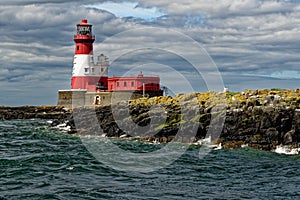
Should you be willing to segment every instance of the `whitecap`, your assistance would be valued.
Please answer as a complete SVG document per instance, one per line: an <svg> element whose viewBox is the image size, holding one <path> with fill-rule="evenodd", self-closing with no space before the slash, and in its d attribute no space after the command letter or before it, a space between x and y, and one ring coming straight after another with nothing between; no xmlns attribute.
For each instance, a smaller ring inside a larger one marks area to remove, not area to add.
<svg viewBox="0 0 300 200"><path fill-rule="evenodd" d="M63 131L71 131L71 126L67 125L67 122L61 124L59 124L56 126L54 127L56 128Z"/></svg>
<svg viewBox="0 0 300 200"><path fill-rule="evenodd" d="M66 127L62 127L59 129L66 131L71 131L71 126L64 126Z"/></svg>
<svg viewBox="0 0 300 200"><path fill-rule="evenodd" d="M66 123L62 123L64 124L60 124L55 127L61 128L62 127L66 127Z"/></svg>
<svg viewBox="0 0 300 200"><path fill-rule="evenodd" d="M201 139L194 143L196 145L207 145L211 144L211 136L208 137L203 139Z"/></svg>
<svg viewBox="0 0 300 200"><path fill-rule="evenodd" d="M210 148L212 148L214 150L221 150L222 148L222 144L220 143L217 145L211 145Z"/></svg>
<svg viewBox="0 0 300 200"><path fill-rule="evenodd" d="M192 144L197 145L204 146L214 150L218 150L222 149L222 145L221 143L217 144L212 144L211 141L211 136L208 137L203 139L201 139L194 143Z"/></svg>
<svg viewBox="0 0 300 200"><path fill-rule="evenodd" d="M124 134L119 137L121 138L125 138L129 136L126 134Z"/></svg>
<svg viewBox="0 0 300 200"><path fill-rule="evenodd" d="M65 169L69 170L73 170L74 168L75 167L71 166Z"/></svg>
<svg viewBox="0 0 300 200"><path fill-rule="evenodd" d="M300 152L300 148L291 148L290 146L286 146L280 145L279 146L278 145L274 151L274 152L279 154L294 155L298 155Z"/></svg>

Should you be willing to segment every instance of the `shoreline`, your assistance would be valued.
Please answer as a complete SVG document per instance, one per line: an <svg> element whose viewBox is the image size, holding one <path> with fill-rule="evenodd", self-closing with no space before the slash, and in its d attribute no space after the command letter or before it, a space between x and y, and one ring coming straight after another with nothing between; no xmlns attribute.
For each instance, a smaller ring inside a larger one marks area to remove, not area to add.
<svg viewBox="0 0 300 200"><path fill-rule="evenodd" d="M215 139L213 135L212 143L216 145L221 144L223 149L240 148L246 145L252 148L270 151L276 151L280 146L296 149L300 148L300 89L295 90L249 90L239 93L226 92L226 93L209 92L203 93L194 93L177 95L173 98L169 96L136 99L129 102L121 102L113 106L113 112L111 106L100 106L89 108L76 108L72 111L66 108L59 106L32 106L10 107L0 107L0 120L41 118L39 119L50 119L54 120L50 126L55 126L67 122L66 126L70 128L69 134L90 135L95 135L120 138L127 137L140 137L150 142L166 143L172 141L187 143L192 143L200 141L206 137L210 129L212 116L216 119L222 119L221 112L214 112L214 108L220 105L224 105L224 124L220 127L221 133ZM150 123L150 128L143 132L138 131L132 127L132 122L141 127L147 127ZM161 122L156 124L155 120L162 116L165 113L166 121L162 124ZM96 113L97 124L90 120L91 113ZM159 109L151 110L151 117L148 111L155 106ZM197 114L193 115L193 109L197 109ZM122 116L115 120L114 116ZM177 134L180 129L182 134ZM130 116L125 115L129 111ZM184 106L186 110L182 112ZM75 128L75 120L77 128Z"/></svg>
<svg viewBox="0 0 300 200"><path fill-rule="evenodd" d="M60 120L61 119L66 118L71 115L72 112L68 109L61 106L20 106L14 107L4 106L0 106L0 120L4 120L23 119L35 119L33 118L40 119L56 119Z"/></svg>

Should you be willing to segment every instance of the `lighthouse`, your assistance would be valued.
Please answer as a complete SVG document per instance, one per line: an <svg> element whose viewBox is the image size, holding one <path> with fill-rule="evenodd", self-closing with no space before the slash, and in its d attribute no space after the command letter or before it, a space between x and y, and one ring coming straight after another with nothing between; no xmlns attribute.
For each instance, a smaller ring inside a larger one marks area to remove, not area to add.
<svg viewBox="0 0 300 200"><path fill-rule="evenodd" d="M107 90L108 69L109 61L107 57L102 54L98 56L98 60L96 64L94 63L93 44L95 40L95 36L92 33L92 25L88 23L87 19L82 19L81 23L77 24L77 32L74 37L75 47L75 52L73 65L71 87L72 90L85 90L90 92L98 90Z"/></svg>
<svg viewBox="0 0 300 200"><path fill-rule="evenodd" d="M58 90L58 105L73 109L74 108L83 106L100 105L111 105L112 96L115 102L116 99L121 101L128 100L128 96L132 99L138 98L146 96L150 97L163 95L163 91L160 87L160 80L159 76L144 76L141 72L136 76L120 76L108 77L109 60L107 56L101 54L96 58L97 62L94 61L93 42L94 44L95 38L92 32L92 25L84 18L80 23L76 25L77 31L74 37L75 47L75 51L72 74L71 89L63 90Z"/></svg>

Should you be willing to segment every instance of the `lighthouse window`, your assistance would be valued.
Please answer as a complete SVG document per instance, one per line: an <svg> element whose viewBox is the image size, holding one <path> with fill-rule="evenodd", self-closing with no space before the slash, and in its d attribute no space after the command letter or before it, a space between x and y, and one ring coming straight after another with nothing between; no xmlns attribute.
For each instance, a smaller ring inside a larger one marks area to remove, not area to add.
<svg viewBox="0 0 300 200"><path fill-rule="evenodd" d="M117 83L117 87L121 86L120 85L118 81Z"/></svg>
<svg viewBox="0 0 300 200"><path fill-rule="evenodd" d="M89 68L85 68L85 73L88 73L89 70L87 69Z"/></svg>
<svg viewBox="0 0 300 200"><path fill-rule="evenodd" d="M134 81L132 81L131 84L132 88L134 85Z"/></svg>
<svg viewBox="0 0 300 200"><path fill-rule="evenodd" d="M90 35L91 33L91 27L89 26L78 26L78 27L77 31L79 35Z"/></svg>
<svg viewBox="0 0 300 200"><path fill-rule="evenodd" d="M77 47L77 51L79 51L80 47L78 45Z"/></svg>
<svg viewBox="0 0 300 200"><path fill-rule="evenodd" d="M91 68L92 72L93 74L95 70L94 68Z"/></svg>
<svg viewBox="0 0 300 200"><path fill-rule="evenodd" d="M128 86L127 85L127 82L124 82L124 87Z"/></svg>

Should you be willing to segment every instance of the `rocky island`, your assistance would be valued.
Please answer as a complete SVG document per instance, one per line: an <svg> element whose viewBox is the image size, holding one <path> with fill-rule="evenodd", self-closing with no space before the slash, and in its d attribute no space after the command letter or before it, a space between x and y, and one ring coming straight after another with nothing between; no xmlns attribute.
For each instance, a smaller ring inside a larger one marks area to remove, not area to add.
<svg viewBox="0 0 300 200"><path fill-rule="evenodd" d="M223 148L239 148L244 145L254 148L265 150L273 150L280 145L284 145L293 148L300 148L300 89L294 90L273 89L269 90L247 90L243 92L202 92L186 94L179 94L173 97L165 96L146 98L142 98L129 101L123 101L110 106L99 106L75 108L72 110L59 106L35 106L13 107L0 107L0 119L4 120L37 118L46 119L53 119L52 127L62 123L69 127L69 134L96 135L104 135L107 137L137 137L144 141L165 143L170 141L187 142L196 142L207 137L209 134L215 144L221 144ZM144 127L141 132L137 127ZM219 134L213 135L219 131Z"/></svg>

